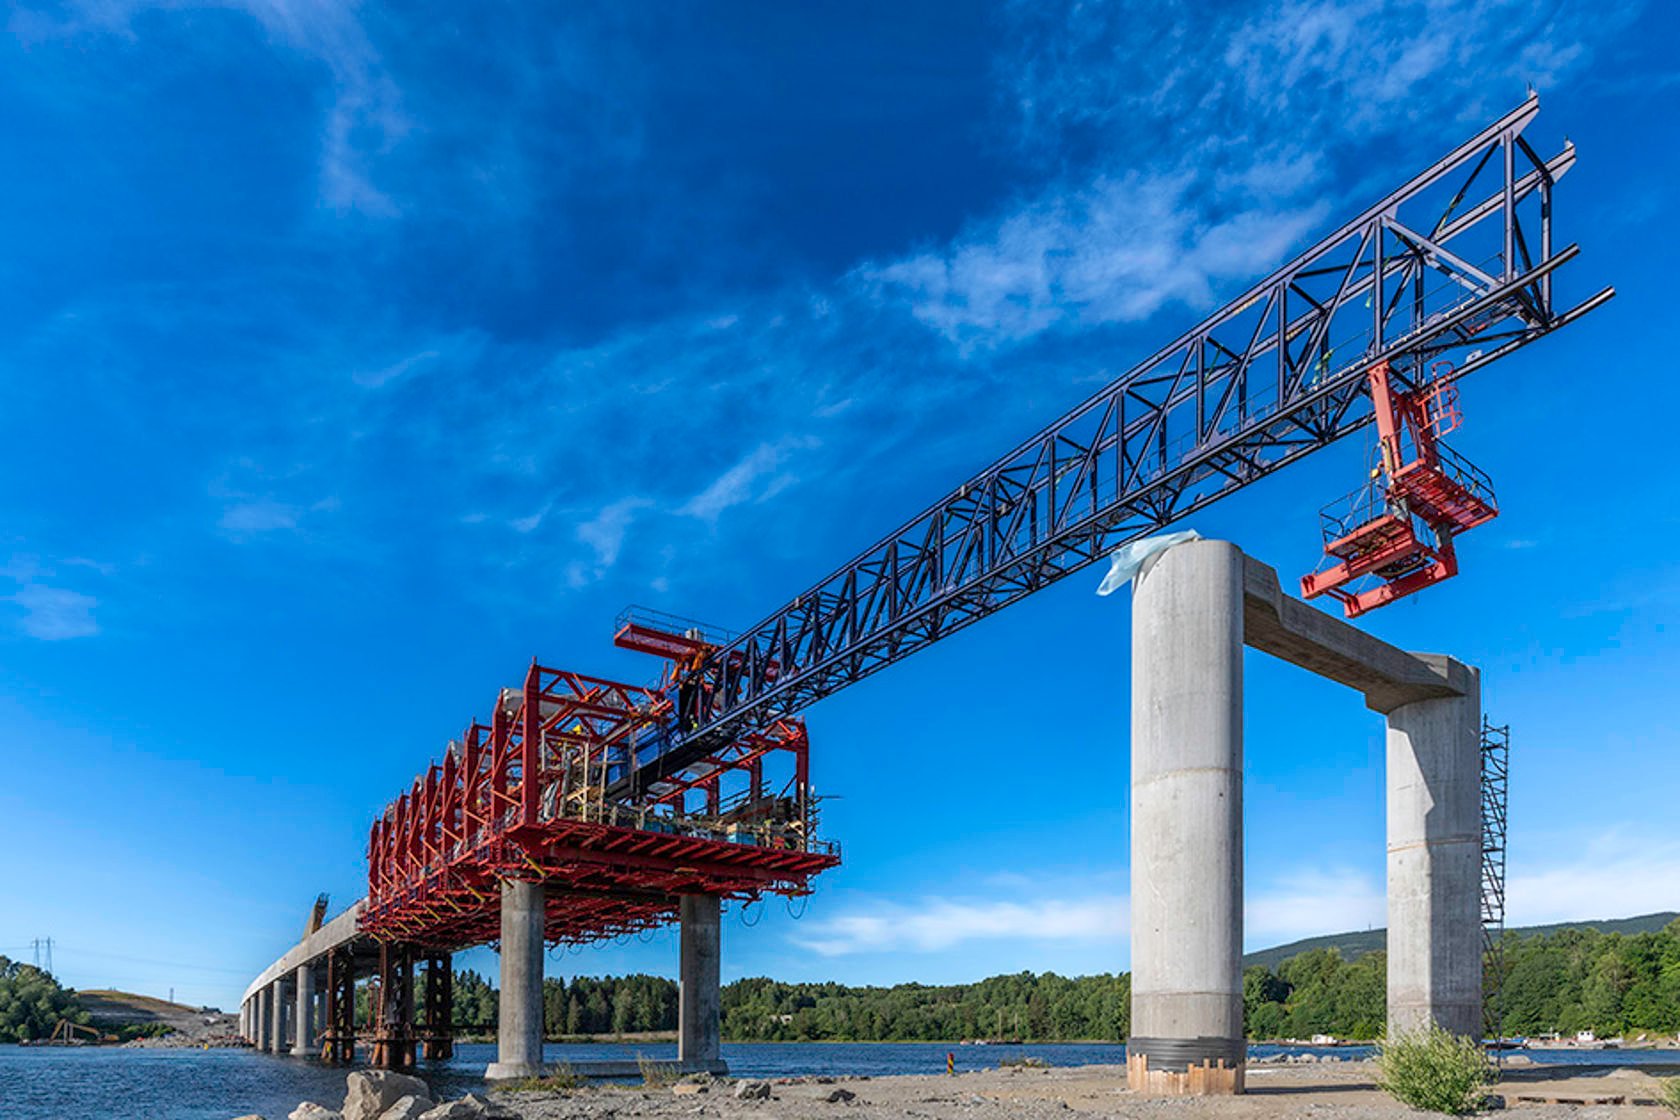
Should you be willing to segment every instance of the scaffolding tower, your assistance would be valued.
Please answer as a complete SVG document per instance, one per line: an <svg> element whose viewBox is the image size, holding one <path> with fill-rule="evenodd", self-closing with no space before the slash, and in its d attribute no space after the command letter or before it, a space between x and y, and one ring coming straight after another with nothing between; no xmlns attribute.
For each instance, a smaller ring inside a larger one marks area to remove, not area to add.
<svg viewBox="0 0 1680 1120"><path fill-rule="evenodd" d="M1503 955L1505 922L1509 760L1509 725L1491 725L1484 714L1480 740L1481 866L1481 918L1484 958L1484 1034L1497 1048L1503 1032L1501 993L1504 975Z"/></svg>

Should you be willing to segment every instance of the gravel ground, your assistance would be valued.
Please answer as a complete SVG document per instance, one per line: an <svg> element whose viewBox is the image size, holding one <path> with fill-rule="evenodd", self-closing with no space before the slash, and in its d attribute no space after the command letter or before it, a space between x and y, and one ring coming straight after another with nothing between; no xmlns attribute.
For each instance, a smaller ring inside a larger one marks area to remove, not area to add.
<svg viewBox="0 0 1680 1120"><path fill-rule="evenodd" d="M734 1081L717 1080L698 1093L693 1086L669 1088L590 1087L568 1092L497 1092L494 1099L513 1108L525 1120L629 1120L633 1118L775 1120L1073 1120L1074 1114L1183 1120L1251 1120L1303 1116L1357 1120L1417 1120L1422 1115L1392 1100L1374 1088L1375 1068L1369 1062L1336 1062L1293 1066L1250 1065L1246 1095L1220 1098L1144 1098L1125 1090L1125 1068L1116 1066L982 1071L943 1076L779 1080L772 1082L769 1100L737 1100ZM1584 1120L1623 1117L1665 1120L1668 1114L1656 1106L1657 1080L1640 1071L1602 1067L1518 1067L1509 1069L1493 1092L1505 1097L1509 1117ZM1518 1103L1518 1095L1551 1098L1627 1097L1625 1105ZM829 1100L838 1089L855 1095L851 1099Z"/></svg>

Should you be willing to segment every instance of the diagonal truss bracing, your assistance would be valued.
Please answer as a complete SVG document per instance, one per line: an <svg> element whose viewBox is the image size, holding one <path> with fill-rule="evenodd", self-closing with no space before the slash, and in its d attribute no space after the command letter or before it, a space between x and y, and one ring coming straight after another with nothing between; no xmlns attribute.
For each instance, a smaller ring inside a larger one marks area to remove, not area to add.
<svg viewBox="0 0 1680 1120"><path fill-rule="evenodd" d="M1599 306L1615 293L1609 288L1562 312L1553 305L1553 274L1579 251L1552 245L1553 188L1575 161L1573 146L1543 160L1522 135L1540 108L1533 96L1467 142L751 629L708 655L686 682L669 748L625 780L635 784L679 769L740 729L787 715L1099 559L1119 544L1149 534L1356 430L1372 420L1365 371L1386 360L1404 389L1440 361L1452 362L1452 379L1475 371Z"/></svg>

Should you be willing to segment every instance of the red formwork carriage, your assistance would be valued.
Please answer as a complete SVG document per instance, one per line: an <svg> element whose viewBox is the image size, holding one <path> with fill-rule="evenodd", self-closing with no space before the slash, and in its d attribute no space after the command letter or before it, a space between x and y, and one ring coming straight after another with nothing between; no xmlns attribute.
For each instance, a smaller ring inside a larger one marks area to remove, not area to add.
<svg viewBox="0 0 1680 1120"><path fill-rule="evenodd" d="M684 664L712 649L699 628L640 615L619 625L618 644L668 657L673 662L656 687L632 685L532 664L521 687L500 692L488 725L475 721L373 825L369 848L369 900L362 928L375 938L452 951L499 938L499 882L512 878L546 884L546 938L552 942L585 942L643 930L675 920L681 894L703 893L733 899L808 894L810 877L839 863L838 846L816 838L817 806L808 784L808 738L802 721L790 718L751 728L666 774L657 763L669 741Z"/></svg>

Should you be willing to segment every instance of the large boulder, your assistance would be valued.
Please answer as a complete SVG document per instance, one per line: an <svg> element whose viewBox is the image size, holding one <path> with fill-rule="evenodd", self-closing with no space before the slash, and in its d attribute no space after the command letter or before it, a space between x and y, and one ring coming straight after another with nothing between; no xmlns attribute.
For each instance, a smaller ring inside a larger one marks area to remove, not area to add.
<svg viewBox="0 0 1680 1120"><path fill-rule="evenodd" d="M420 1116L417 1120L518 1120L518 1114L504 1106L469 1094L459 1100L441 1104Z"/></svg>
<svg viewBox="0 0 1680 1120"><path fill-rule="evenodd" d="M422 1099L430 1107L431 1098L429 1088L425 1082L418 1078L387 1070L352 1071L347 1078L347 1095L342 1110L343 1120L378 1120L389 1109L407 1095Z"/></svg>
<svg viewBox="0 0 1680 1120"><path fill-rule="evenodd" d="M289 1120L343 1120L342 1113L308 1101L302 1103L289 1114Z"/></svg>
<svg viewBox="0 0 1680 1120"><path fill-rule="evenodd" d="M379 1116L379 1120L417 1120L426 1112L433 1108L433 1102L428 1098L411 1094L404 1096Z"/></svg>

